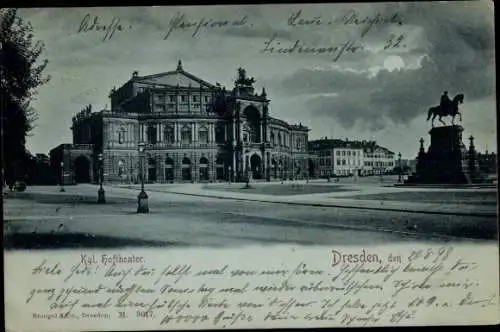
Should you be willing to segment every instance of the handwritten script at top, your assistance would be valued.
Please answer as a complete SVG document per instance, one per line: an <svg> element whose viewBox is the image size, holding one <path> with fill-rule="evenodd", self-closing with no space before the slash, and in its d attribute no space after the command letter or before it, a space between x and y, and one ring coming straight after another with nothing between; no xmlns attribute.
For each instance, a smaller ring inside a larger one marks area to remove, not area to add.
<svg viewBox="0 0 500 332"><path fill-rule="evenodd" d="M405 324L425 317L426 313L437 310L456 312L461 309L496 305L497 294L477 292L480 283L474 276L478 266L475 262L465 260L453 254L453 247L416 251L398 261L378 260L368 263L344 263L333 266L327 262L313 267L304 262L290 262L277 266L257 267L249 269L234 263L212 265L178 264L148 265L147 261L138 259L132 264L125 264L115 261L102 264L86 256L72 265L65 266L60 262L47 258L35 265L30 272L37 280L25 295L25 302L33 319L71 319L78 320L93 319L148 320L165 328L188 327L243 328L251 324L260 323L266 326L312 326L316 325L357 326Z"/></svg>
<svg viewBox="0 0 500 332"><path fill-rule="evenodd" d="M243 14L238 16L221 18L206 16L189 15L183 12L178 12L155 24L161 32L163 40L171 39L174 34L178 33L182 38L197 37L203 32L218 32L219 37L223 37L230 30L244 29L243 33L229 35L238 36L251 36L264 38L264 45L257 51L262 54L275 55L320 55L331 56L334 63L342 57L354 54L366 49L366 36L375 29L392 26L396 28L382 37L382 49L387 51L406 48L406 33L397 29L403 25L402 19L397 12L389 14L376 13L368 16L359 14L354 8L342 13L323 14L318 16L309 15L302 10L293 11L281 19L276 18L271 22L263 22ZM126 20L118 17L104 18L97 15L86 14L83 18L77 31L79 33L101 33L103 41L109 41L116 35L133 30L138 27L124 23ZM322 31L323 35L328 37L329 44L320 45L302 34L302 38L294 38L295 31L317 28L327 28ZM339 29L353 30L354 34L344 37L337 35ZM278 31L284 31L283 26L291 33L286 39L281 40ZM255 29L257 31L256 35L251 31ZM166 28L161 28L162 23ZM262 30L263 25L267 27ZM269 32L267 37L265 31Z"/></svg>

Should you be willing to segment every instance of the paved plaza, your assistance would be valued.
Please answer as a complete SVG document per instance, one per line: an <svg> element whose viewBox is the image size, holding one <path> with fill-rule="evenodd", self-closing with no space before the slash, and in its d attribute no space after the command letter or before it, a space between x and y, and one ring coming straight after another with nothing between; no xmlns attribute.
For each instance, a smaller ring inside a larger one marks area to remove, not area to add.
<svg viewBox="0 0 500 332"><path fill-rule="evenodd" d="M403 188L391 186L387 183L343 179L337 183L324 180L252 183L248 190L243 183L145 185L149 198L150 214L136 214L137 195L141 186L125 184L106 186L106 204L96 204L98 186L92 185L67 186L65 192L60 192L57 186L31 186L24 192L7 193L4 202L4 242L7 249L146 246L235 246L257 244L352 245L412 242L438 243L450 241L493 241L497 237L496 200L496 189L489 188L481 189Z"/></svg>

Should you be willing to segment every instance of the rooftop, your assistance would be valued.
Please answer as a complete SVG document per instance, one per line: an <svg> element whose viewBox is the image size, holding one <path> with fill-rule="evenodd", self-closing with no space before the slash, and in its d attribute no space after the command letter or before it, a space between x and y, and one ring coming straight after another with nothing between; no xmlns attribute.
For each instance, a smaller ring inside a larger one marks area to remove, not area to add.
<svg viewBox="0 0 500 332"><path fill-rule="evenodd" d="M309 141L309 150L319 150L339 148L354 149L361 149L368 153L371 150L381 150L387 153L395 153L388 149L377 144L376 141L365 141L367 140L359 141L354 141L338 139L330 139L324 138L322 139Z"/></svg>
<svg viewBox="0 0 500 332"><path fill-rule="evenodd" d="M215 88L216 86L188 72L183 69L181 61L179 60L176 70L164 72L156 74L143 76L139 76L137 71L134 72L131 79L135 82L149 84L155 84L166 85L174 87L193 88Z"/></svg>

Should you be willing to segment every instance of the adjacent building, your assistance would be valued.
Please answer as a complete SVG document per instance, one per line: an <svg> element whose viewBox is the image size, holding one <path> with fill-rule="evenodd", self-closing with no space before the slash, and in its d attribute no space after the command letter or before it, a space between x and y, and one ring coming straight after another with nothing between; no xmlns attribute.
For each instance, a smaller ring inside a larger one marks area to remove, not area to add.
<svg viewBox="0 0 500 332"><path fill-rule="evenodd" d="M363 175L382 175L393 171L394 167L396 166L395 157L395 153L384 147L378 146L375 141L371 141L367 143L365 141L363 150L364 154L364 160Z"/></svg>
<svg viewBox="0 0 500 332"><path fill-rule="evenodd" d="M72 118L73 144L61 144L50 152L52 167L60 167L60 173L66 182L94 182L98 180L99 168L102 164L105 181L127 181L138 182L142 173L146 182L242 181L247 175L255 179L304 178L314 172L313 163L308 154L308 128L300 124L291 124L271 116L270 105L265 89L259 94L254 91L255 80L246 76L246 71L240 67L233 90L229 90L200 78L184 70L180 61L176 70L142 77L135 71L129 80L120 87L110 92L111 109L93 112L90 104Z"/></svg>
<svg viewBox="0 0 500 332"><path fill-rule="evenodd" d="M395 164L394 157L394 153L387 149L378 145L373 141L355 141L336 139L324 139L309 141L309 153L316 155L318 159L318 172L319 176L351 176L355 175L364 176L383 174L390 172L394 169Z"/></svg>

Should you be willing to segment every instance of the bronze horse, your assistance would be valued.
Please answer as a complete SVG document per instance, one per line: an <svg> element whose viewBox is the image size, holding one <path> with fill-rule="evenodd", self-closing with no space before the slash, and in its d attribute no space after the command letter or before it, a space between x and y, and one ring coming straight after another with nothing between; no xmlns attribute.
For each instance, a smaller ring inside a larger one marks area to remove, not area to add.
<svg viewBox="0 0 500 332"><path fill-rule="evenodd" d="M441 117L452 116L452 125L454 125L454 120L456 115L459 115L460 121L462 121L462 116L458 108L459 102L461 105L464 101L464 94L457 94L450 103L447 109L442 109L441 105L432 107L428 110L428 114L427 121L432 117L432 127L434 127L434 119L439 115L439 120L443 125L447 125L446 124Z"/></svg>

